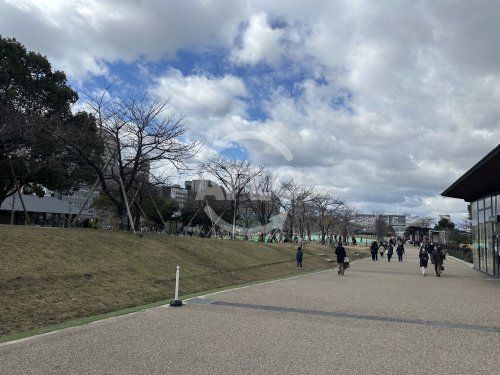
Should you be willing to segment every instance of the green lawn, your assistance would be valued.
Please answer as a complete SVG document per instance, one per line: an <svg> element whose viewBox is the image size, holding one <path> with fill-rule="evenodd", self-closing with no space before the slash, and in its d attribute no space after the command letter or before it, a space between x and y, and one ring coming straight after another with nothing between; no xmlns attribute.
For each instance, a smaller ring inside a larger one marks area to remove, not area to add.
<svg viewBox="0 0 500 375"><path fill-rule="evenodd" d="M181 294L185 295L190 293L298 273L295 269L295 247L285 244L266 244L251 242L154 235L137 236L120 232L77 229L44 228L0 225L0 336L6 335L135 306L168 299L173 297L176 264L181 266ZM329 268L335 265L323 259L333 257L331 250L321 245L308 245L304 259L305 271ZM352 259L367 255L367 250L361 247L348 250Z"/></svg>

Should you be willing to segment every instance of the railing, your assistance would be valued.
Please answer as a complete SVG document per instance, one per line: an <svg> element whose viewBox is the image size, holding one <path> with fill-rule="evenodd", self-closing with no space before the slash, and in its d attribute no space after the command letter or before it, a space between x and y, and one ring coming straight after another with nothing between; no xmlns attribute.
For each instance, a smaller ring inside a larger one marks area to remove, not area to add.
<svg viewBox="0 0 500 375"><path fill-rule="evenodd" d="M471 263L473 263L473 259L472 252L470 249L466 249L456 246L447 245L446 248L446 252L447 250L448 254L454 257L465 261Z"/></svg>

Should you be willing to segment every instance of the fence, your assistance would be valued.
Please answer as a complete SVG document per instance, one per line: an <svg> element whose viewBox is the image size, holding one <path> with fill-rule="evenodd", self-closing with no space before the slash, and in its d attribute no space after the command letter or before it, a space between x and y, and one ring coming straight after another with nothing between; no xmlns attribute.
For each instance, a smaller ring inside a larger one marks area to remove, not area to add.
<svg viewBox="0 0 500 375"><path fill-rule="evenodd" d="M454 257L465 261L471 263L473 263L473 259L472 252L470 249L466 249L456 246L447 245L446 248L448 254Z"/></svg>

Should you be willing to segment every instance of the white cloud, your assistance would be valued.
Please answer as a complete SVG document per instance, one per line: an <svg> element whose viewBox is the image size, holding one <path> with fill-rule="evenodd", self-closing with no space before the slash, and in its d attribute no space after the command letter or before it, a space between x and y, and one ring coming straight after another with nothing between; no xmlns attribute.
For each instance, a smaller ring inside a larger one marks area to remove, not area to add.
<svg viewBox="0 0 500 375"><path fill-rule="evenodd" d="M165 57L174 57L179 48L223 45L231 43L239 25L245 19L246 5L240 2L224 2L207 0L191 1L147 2L125 1L114 0L102 1L95 0L67 1L8 0L0 3L0 35L11 37L15 37L29 49L35 50L47 55L57 68L65 70L74 79L84 79L89 74L97 75L106 73L105 63L118 61L133 62L140 57L155 60Z"/></svg>
<svg viewBox="0 0 500 375"><path fill-rule="evenodd" d="M281 51L280 41L284 34L284 30L279 28L273 28L269 25L266 14L256 14L251 16L247 27L242 36L241 47L233 51L232 59L236 62L240 63L255 64L263 61L269 63L276 63L280 56Z"/></svg>
<svg viewBox="0 0 500 375"><path fill-rule="evenodd" d="M192 117L209 120L214 118L218 119L229 116L234 116L244 113L245 103L241 100L248 95L246 87L242 80L232 75L226 75L222 77L214 77L202 75L192 75L184 76L179 70L173 69L169 69L166 73L155 79L155 83L151 91L156 95L165 98L172 98L172 104L178 112L182 115L186 114Z"/></svg>
<svg viewBox="0 0 500 375"><path fill-rule="evenodd" d="M215 75L208 69L184 74L174 68L153 79L152 92L163 97L171 96L174 109L184 116L193 136L206 141L205 156L229 146L224 137L235 132L259 132L261 137L237 140L258 162L267 163L282 174L292 174L323 189L332 191L368 210L382 208L388 211L427 213L466 212L463 201L440 199L437 195L497 144L500 137L500 51L497 47L500 23L495 19L500 12L500 2L446 2L424 1L383 2L342 0L305 2L300 0L231 2L201 1L187 2L117 2L113 1L51 2L7 1L0 4L0 32L4 36L15 36L29 48L46 54L73 77L85 78L87 74L112 74L106 63L112 61L135 62L174 56L179 49L222 47L220 68ZM292 91L260 76L240 78L241 69L253 69L260 64L266 64L269 76L297 80ZM279 140L292 151L294 161L290 162L264 138ZM256 106L269 117L261 121L252 117L251 106ZM261 96L259 89L271 94Z"/></svg>

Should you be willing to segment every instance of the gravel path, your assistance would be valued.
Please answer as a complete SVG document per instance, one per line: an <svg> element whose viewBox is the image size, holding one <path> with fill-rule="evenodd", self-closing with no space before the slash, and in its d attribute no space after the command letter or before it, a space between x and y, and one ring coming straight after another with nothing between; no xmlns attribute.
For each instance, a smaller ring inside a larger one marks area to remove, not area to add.
<svg viewBox="0 0 500 375"><path fill-rule="evenodd" d="M353 264L343 278L330 271L207 295L190 301L182 308L161 307L93 323L19 341L0 345L0 374L210 374L336 374L500 374L500 282L453 260L446 261L444 274L439 279L430 272L424 277L420 275L415 247L409 246L404 262L366 259Z"/></svg>

